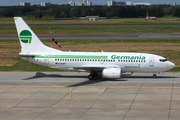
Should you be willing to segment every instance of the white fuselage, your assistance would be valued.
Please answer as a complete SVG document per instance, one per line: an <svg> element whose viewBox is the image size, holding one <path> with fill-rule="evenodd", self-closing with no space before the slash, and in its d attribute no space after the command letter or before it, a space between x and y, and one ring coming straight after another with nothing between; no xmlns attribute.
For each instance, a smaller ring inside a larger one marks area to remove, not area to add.
<svg viewBox="0 0 180 120"><path fill-rule="evenodd" d="M152 54L139 53L119 52L65 52L47 53L40 52L42 53L34 53L35 57L21 57L24 59L37 64L51 67L52 68L62 69L71 70L75 70L96 71L102 71L102 69L107 68L117 67L121 69L123 73L124 72L162 72L173 68L174 64L171 62L166 60L164 57Z"/></svg>

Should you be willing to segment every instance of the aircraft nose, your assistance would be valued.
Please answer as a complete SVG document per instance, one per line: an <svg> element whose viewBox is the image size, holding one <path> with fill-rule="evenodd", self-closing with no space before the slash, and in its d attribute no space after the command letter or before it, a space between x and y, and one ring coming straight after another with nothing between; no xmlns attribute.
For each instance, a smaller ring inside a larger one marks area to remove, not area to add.
<svg viewBox="0 0 180 120"><path fill-rule="evenodd" d="M175 64L171 62L169 62L168 65L169 68L171 69L175 67Z"/></svg>

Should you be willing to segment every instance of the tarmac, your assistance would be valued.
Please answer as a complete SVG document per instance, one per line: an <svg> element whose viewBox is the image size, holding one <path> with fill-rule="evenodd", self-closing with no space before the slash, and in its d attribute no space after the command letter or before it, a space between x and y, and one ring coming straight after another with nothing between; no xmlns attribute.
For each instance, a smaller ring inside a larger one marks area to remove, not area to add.
<svg viewBox="0 0 180 120"><path fill-rule="evenodd" d="M88 73L71 72L42 72L44 73L36 72L20 72L0 72L0 120L98 120L167 120L179 120L180 114L180 73L166 73L158 75L158 78L152 78L152 74L148 73L134 73L133 75L127 74L122 77L124 78L116 79L103 79L99 77L94 80L90 81L87 79Z"/></svg>

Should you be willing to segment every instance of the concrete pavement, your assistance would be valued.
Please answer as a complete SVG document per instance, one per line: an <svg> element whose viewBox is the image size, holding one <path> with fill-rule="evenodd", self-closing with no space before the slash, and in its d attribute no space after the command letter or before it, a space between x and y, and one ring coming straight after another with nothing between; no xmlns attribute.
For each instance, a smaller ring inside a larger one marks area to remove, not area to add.
<svg viewBox="0 0 180 120"><path fill-rule="evenodd" d="M50 120L48 119L55 120L64 119L77 120L87 120L91 119L96 120L110 120L108 119L117 120L150 120L154 119L159 120L179 120L180 106L180 73L167 73L160 75L156 79L152 78L152 74L136 73L131 76L124 76L123 78L112 80L114 79L104 79L98 78L92 82L87 79L87 73L69 72L47 72L43 73L27 72L0 72L0 119L3 120Z"/></svg>

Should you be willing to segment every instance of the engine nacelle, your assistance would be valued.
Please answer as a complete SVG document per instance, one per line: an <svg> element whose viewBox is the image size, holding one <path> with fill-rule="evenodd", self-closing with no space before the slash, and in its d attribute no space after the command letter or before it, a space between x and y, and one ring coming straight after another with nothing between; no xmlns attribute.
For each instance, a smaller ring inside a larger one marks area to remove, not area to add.
<svg viewBox="0 0 180 120"><path fill-rule="evenodd" d="M102 77L105 78L121 78L121 69L119 68L107 68L103 69L102 73Z"/></svg>

